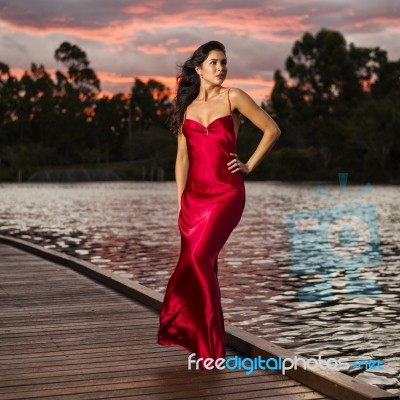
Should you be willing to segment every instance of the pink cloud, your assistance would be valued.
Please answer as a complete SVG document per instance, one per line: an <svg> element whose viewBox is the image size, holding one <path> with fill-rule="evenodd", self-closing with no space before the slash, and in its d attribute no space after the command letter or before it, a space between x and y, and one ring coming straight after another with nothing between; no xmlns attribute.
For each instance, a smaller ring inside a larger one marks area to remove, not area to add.
<svg viewBox="0 0 400 400"><path fill-rule="evenodd" d="M182 28L193 28L193 23L199 26L214 28L220 33L224 32L237 35L248 35L276 41L288 41L280 33L290 31L294 32L307 30L312 25L302 22L308 15L292 16L275 16L269 13L269 9L241 8L239 13L236 8L224 8L217 13L213 13L205 9L183 9L175 14L161 13L157 10L142 6L128 7L120 11L125 14L125 19L120 21L112 21L102 26L97 25L87 27L74 25L72 18L65 16L58 16L50 18L44 18L42 22L33 21L28 18L23 18L16 20L2 20L10 29L23 31L35 35L61 33L88 40L105 41L110 44L125 44L131 41L139 31L150 32L154 33L159 30L164 30ZM148 46L142 46L144 52L155 52ZM173 50L169 44L169 51Z"/></svg>
<svg viewBox="0 0 400 400"><path fill-rule="evenodd" d="M148 54L168 54L168 49L160 45L156 46L150 45L140 45L142 46L138 46L137 49L142 52Z"/></svg>
<svg viewBox="0 0 400 400"><path fill-rule="evenodd" d="M273 84L271 78L275 69L284 69L284 61L289 53L291 44L307 31L315 32L323 27L341 30L347 38L355 39L355 44L377 46L382 42L398 57L400 53L398 35L400 31L400 9L392 2L384 1L362 5L354 0L339 2L332 0L273 0L266 2L251 0L244 2L222 0L217 2L192 3L175 0L137 3L130 0L113 1L103 0L93 8L91 3L72 0L68 5L64 2L58 2L57 7L47 0L35 0L35 4L2 0L0 20L0 43L1 61L20 67L33 62L54 66L53 52L63 39L79 45L86 52L101 80L103 91L129 91L135 76L160 78L162 82L173 88L175 84L175 64L182 61L202 43L212 39L220 40L226 45L228 54L229 82L249 91L259 99L269 93Z"/></svg>

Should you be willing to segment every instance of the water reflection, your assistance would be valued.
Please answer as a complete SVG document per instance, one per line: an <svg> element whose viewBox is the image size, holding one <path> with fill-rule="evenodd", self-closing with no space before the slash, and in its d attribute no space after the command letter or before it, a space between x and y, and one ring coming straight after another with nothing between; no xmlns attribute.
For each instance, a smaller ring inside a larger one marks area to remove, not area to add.
<svg viewBox="0 0 400 400"><path fill-rule="evenodd" d="M400 189L396 187L375 185L360 201L376 204L381 244L382 262L378 265L358 269L359 278L376 281L382 290L379 296L349 297L345 270L332 270L332 292L320 292L322 296L330 297L330 301L300 302L298 296L299 290L307 284L322 282L319 272L301 275L294 274L285 219L289 212L323 208L328 206L325 199L316 193L314 183L295 184L246 182L247 201L242 220L219 255L219 273L225 322L236 325L300 354L311 357L347 357L351 362L373 357L384 361L384 370L364 372L350 368L347 373L392 391L399 390L400 350L398 343L400 320L399 230L400 208L398 201ZM175 183L119 183L15 185L0 185L0 233L16 236L81 258L163 293L179 256L180 239L177 224ZM363 188L357 185L348 187L350 197ZM338 194L337 184L326 187L331 194Z"/></svg>

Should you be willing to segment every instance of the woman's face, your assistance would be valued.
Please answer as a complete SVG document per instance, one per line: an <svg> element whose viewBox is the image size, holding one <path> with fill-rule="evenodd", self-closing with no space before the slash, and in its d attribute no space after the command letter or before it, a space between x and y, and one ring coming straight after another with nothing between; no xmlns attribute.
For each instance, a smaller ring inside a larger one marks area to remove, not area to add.
<svg viewBox="0 0 400 400"><path fill-rule="evenodd" d="M227 60L225 54L220 50L211 50L208 54L207 58L197 70L200 75L202 75L202 79L211 83L215 85L221 85L226 78L227 70Z"/></svg>

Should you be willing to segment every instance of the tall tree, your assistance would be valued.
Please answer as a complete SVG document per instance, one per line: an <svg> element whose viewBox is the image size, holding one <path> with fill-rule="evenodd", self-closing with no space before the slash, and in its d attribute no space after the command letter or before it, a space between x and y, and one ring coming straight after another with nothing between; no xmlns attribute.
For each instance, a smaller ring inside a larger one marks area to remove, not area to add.
<svg viewBox="0 0 400 400"><path fill-rule="evenodd" d="M290 82L285 79L279 69L275 74L275 84L272 94L272 102L278 113L283 113L288 116L308 119L312 115L331 115L337 105L346 102L351 103L367 97L371 84L383 65L387 64L386 53L378 48L359 48L352 44L348 47L345 39L340 32L322 29L314 36L310 33L305 33L301 40L296 41L292 49L291 55L286 60L286 69L289 76ZM311 108L310 113L303 108ZM296 108L300 108L300 113L296 113Z"/></svg>
<svg viewBox="0 0 400 400"><path fill-rule="evenodd" d="M0 62L0 136L4 134L2 128L11 123L18 120L17 110L19 102L19 96L20 86L19 82L15 77L11 75L9 66L7 64Z"/></svg>
<svg viewBox="0 0 400 400"><path fill-rule="evenodd" d="M92 141L87 133L90 127L88 126L92 122L96 107L96 98L100 90L100 82L94 70L90 67L90 63L85 52L77 46L64 41L55 51L55 59L63 64L67 67L67 74L57 71L56 75L57 81L56 85L57 89L59 116L64 121L63 129L60 133L61 140L59 142L63 149L65 162L69 162L73 161L77 162L86 161L81 157L82 149L95 146L96 140Z"/></svg>
<svg viewBox="0 0 400 400"><path fill-rule="evenodd" d="M388 104L398 104L400 91L400 62L389 62L386 52L377 47L373 48L360 48L352 44L348 45L340 32L323 29L316 34L305 33L301 39L295 42L290 55L286 61L286 74L279 70L275 72L275 84L271 95L270 104L280 120L284 135L291 139L286 144L295 144L293 138L297 138L297 147L309 149L309 153L314 155L313 165L316 170L321 166L327 171L343 168L348 168L361 176L370 165L377 165L384 175L385 170L394 166L393 159L398 141L394 133L398 127L398 116ZM390 102L381 101L390 97ZM375 103L379 99L382 104Z"/></svg>
<svg viewBox="0 0 400 400"><path fill-rule="evenodd" d="M100 82L94 70L89 67L90 63L85 52L75 45L71 44L68 42L64 42L55 50L55 59L65 65L68 69L68 74L69 78L73 83L75 88L81 93L83 97L92 97L100 91Z"/></svg>
<svg viewBox="0 0 400 400"><path fill-rule="evenodd" d="M21 90L21 103L23 111L30 125L29 133L31 134L30 140L34 143L38 143L42 145L50 144L52 140L52 127L50 123L53 118L54 112L54 99L53 95L55 86L53 81L43 65L37 65L32 62L30 71L26 71L22 77L20 82Z"/></svg>
<svg viewBox="0 0 400 400"><path fill-rule="evenodd" d="M164 125L169 114L171 112L172 106L170 99L171 91L162 83L153 79L148 80L146 84L140 79L136 78L131 91L131 100L130 104L131 108L131 116L137 127L142 127L146 128L152 125Z"/></svg>

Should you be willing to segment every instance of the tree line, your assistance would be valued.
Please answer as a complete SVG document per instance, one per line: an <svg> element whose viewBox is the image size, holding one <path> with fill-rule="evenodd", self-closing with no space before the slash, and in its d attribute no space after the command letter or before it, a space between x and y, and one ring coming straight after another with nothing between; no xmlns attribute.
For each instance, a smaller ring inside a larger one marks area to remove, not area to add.
<svg viewBox="0 0 400 400"><path fill-rule="evenodd" d="M266 159L247 179L262 180L336 180L338 172L348 172L351 180L399 183L400 133L400 61L388 61L387 52L378 47L372 48L357 47L353 44L348 45L340 32L323 29L314 35L307 33L295 42L285 64L285 71L277 70L274 76L274 86L270 97L261 106L272 115L282 130L279 140ZM0 61L0 180L15 180L20 170L25 178L39 169L51 167L67 168L72 166L97 167L109 167L126 179L150 179L142 171L163 168L165 179L174 179L174 165L176 150L176 138L168 129L168 119L173 109L171 89L152 78L146 82L136 78L129 93L119 93L112 96L101 95L101 83L85 52L74 44L64 42L55 50L54 57L62 67L52 77L43 65L32 64L19 80L13 76L8 65ZM245 161L254 150L262 134L250 121L243 117L239 133L239 157Z"/></svg>

